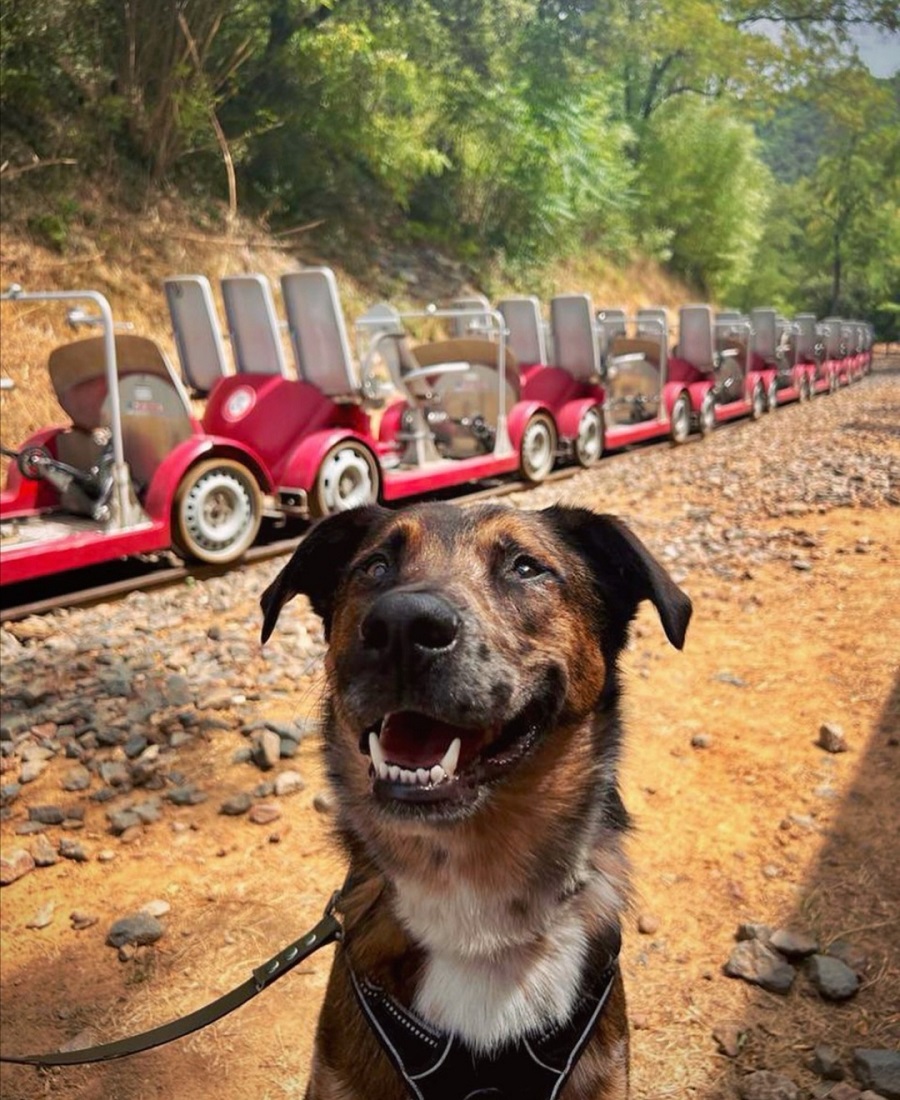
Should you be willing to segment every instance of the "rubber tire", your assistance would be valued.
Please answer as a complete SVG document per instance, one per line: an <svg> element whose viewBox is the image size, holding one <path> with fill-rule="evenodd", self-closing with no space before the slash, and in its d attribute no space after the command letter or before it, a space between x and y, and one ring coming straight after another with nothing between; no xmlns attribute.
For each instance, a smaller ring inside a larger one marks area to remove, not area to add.
<svg viewBox="0 0 900 1100"><path fill-rule="evenodd" d="M244 465L231 459L209 459L189 469L178 488L173 506L172 525L173 543L182 556L210 564L228 564L240 558L253 543L258 533L262 516L262 497L256 478ZM230 509L233 514L238 501L242 501L245 516L224 541L216 538L216 525L223 525L229 516L211 517L208 509L221 506L229 495L231 499Z"/></svg>
<svg viewBox="0 0 900 1100"><path fill-rule="evenodd" d="M310 517L318 518L359 507L377 503L380 491L380 473L377 461L369 449L355 440L349 439L338 443L328 451L320 464L308 501ZM339 460L343 457L344 462L351 460L360 480L345 490ZM366 475L368 479L368 487L363 492ZM334 482L335 470L339 472L338 481ZM362 466L366 467L367 473L361 473Z"/></svg>
<svg viewBox="0 0 900 1100"><path fill-rule="evenodd" d="M760 420L766 411L767 402L765 392L761 382L756 382L751 398L751 410L750 415L752 420L756 421Z"/></svg>
<svg viewBox="0 0 900 1100"><path fill-rule="evenodd" d="M673 444L680 445L687 441L691 434L691 412L689 396L687 392L681 391L673 404L670 416L670 437Z"/></svg>
<svg viewBox="0 0 900 1100"><path fill-rule="evenodd" d="M594 405L587 409L581 419L574 445L574 453L576 461L581 468L589 468L597 464L603 456L605 445L605 425L602 407L598 405ZM584 440L584 430L586 424L594 426L590 428L589 447Z"/></svg>
<svg viewBox="0 0 900 1100"><path fill-rule="evenodd" d="M769 387L766 394L766 411L770 413L774 412L778 407L778 399L777 395L778 391L776 382L772 382Z"/></svg>
<svg viewBox="0 0 900 1100"><path fill-rule="evenodd" d="M537 412L530 417L523 432L520 445L520 472L522 477L533 484L542 483L552 470L555 463L557 447L557 434L554 422L548 413ZM543 452L540 463L536 464L532 461L528 453L531 445L531 436L539 432L544 438Z"/></svg>
<svg viewBox="0 0 900 1100"><path fill-rule="evenodd" d="M704 397L698 416L698 426L701 436L705 438L712 434L716 426L715 415L715 403L710 391Z"/></svg>

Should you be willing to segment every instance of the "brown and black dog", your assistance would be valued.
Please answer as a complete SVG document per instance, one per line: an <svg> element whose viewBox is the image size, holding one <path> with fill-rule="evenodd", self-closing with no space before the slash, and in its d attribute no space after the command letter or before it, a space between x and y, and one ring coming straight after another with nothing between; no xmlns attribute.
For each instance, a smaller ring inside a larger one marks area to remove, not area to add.
<svg viewBox="0 0 900 1100"><path fill-rule="evenodd" d="M351 865L340 905L346 934L336 953L317 1033L308 1096L310 1100L464 1100L474 1096L529 1100L624 1100L628 1092L628 1036L623 985L617 964L620 916L628 892L623 836L629 822L616 785L621 736L617 661L639 602L653 601L670 642L682 648L692 604L632 532L614 517L559 506L531 513L493 505L465 508L429 503L394 512L375 506L335 515L315 526L262 598L265 642L287 600L302 592L323 621L328 642L324 737L327 768L337 801L337 828Z"/></svg>

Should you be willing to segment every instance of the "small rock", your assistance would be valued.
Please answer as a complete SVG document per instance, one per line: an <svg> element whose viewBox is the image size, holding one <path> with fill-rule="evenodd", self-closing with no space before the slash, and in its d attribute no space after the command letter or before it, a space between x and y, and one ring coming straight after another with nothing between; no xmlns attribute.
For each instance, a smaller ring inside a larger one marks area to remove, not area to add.
<svg viewBox="0 0 900 1100"><path fill-rule="evenodd" d="M900 1051L894 1050L856 1048L854 1052L854 1073L864 1087L872 1089L887 1100L900 1100Z"/></svg>
<svg viewBox="0 0 900 1100"><path fill-rule="evenodd" d="M158 919L146 913L140 912L120 919L110 927L106 940L107 945L119 948L125 945L142 946L151 944L157 941L164 933L164 928Z"/></svg>
<svg viewBox="0 0 900 1100"><path fill-rule="evenodd" d="M838 959L856 973L859 978L864 976L868 962L868 958L864 950L858 946L844 939L839 939L832 942L825 954Z"/></svg>
<svg viewBox="0 0 900 1100"><path fill-rule="evenodd" d="M712 737L706 733L696 733L691 738L691 746L698 749L705 749L711 747L712 743Z"/></svg>
<svg viewBox="0 0 900 1100"><path fill-rule="evenodd" d="M290 769L281 773L276 777L274 786L275 794L280 797L292 794L303 790L305 785L303 780L299 773Z"/></svg>
<svg viewBox="0 0 900 1100"><path fill-rule="evenodd" d="M27 923L25 928L39 930L49 926L53 919L55 908L55 901L47 901Z"/></svg>
<svg viewBox="0 0 900 1100"><path fill-rule="evenodd" d="M727 976L739 978L760 986L768 991L785 995L790 991L796 972L783 958L757 939L737 943L723 969Z"/></svg>
<svg viewBox="0 0 900 1100"><path fill-rule="evenodd" d="M826 751L834 754L846 752L849 747L842 727L835 723L824 723L820 727L817 745Z"/></svg>
<svg viewBox="0 0 900 1100"><path fill-rule="evenodd" d="M818 943L809 936L801 932L778 928L774 931L769 940L769 945L789 959L804 959L818 952Z"/></svg>
<svg viewBox="0 0 900 1100"><path fill-rule="evenodd" d="M59 858L56 850L45 835L37 835L30 846L30 851L36 867L43 867L55 865Z"/></svg>
<svg viewBox="0 0 900 1100"><path fill-rule="evenodd" d="M122 809L107 812L107 817L109 824L109 831L116 836L120 836L126 832L126 830L134 826L142 824L142 818L132 809Z"/></svg>
<svg viewBox="0 0 900 1100"><path fill-rule="evenodd" d="M97 923L99 919L96 915L82 911L78 910L71 912L69 917L72 929L76 931L80 931L85 930Z"/></svg>
<svg viewBox="0 0 900 1100"><path fill-rule="evenodd" d="M722 1053L731 1058L737 1057L746 1039L746 1031L738 1024L727 1020L713 1027L712 1035Z"/></svg>
<svg viewBox="0 0 900 1100"><path fill-rule="evenodd" d="M738 1082L738 1091L742 1100L799 1100L799 1092L797 1087L791 1080L771 1071L759 1071L750 1074Z"/></svg>
<svg viewBox="0 0 900 1100"><path fill-rule="evenodd" d="M71 860L75 862L87 862L89 857L82 845L73 839L63 837L59 843L59 853L63 858Z"/></svg>
<svg viewBox="0 0 900 1100"><path fill-rule="evenodd" d="M206 801L208 796L206 792L201 791L192 785L184 785L171 790L167 792L166 798L174 804L181 806L196 805Z"/></svg>
<svg viewBox="0 0 900 1100"><path fill-rule="evenodd" d="M811 1065L812 1070L824 1079L832 1081L841 1081L845 1075L844 1070L840 1063L839 1053L826 1044L820 1044L814 1049Z"/></svg>
<svg viewBox="0 0 900 1100"><path fill-rule="evenodd" d="M747 687L747 681L729 671L720 671L715 674L713 679L719 682L740 688Z"/></svg>
<svg viewBox="0 0 900 1100"><path fill-rule="evenodd" d="M810 978L821 996L826 999L838 1001L849 999L858 991L860 983L857 974L840 960L829 956L816 954L810 957L807 965Z"/></svg>
<svg viewBox="0 0 900 1100"><path fill-rule="evenodd" d="M158 918L169 913L171 909L171 905L163 899L154 899L149 901L141 906L139 912Z"/></svg>
<svg viewBox="0 0 900 1100"><path fill-rule="evenodd" d="M111 862L117 858L117 853L110 849L102 849L97 856L98 861L104 863Z"/></svg>
<svg viewBox="0 0 900 1100"><path fill-rule="evenodd" d="M219 813L228 816L238 816L247 813L250 809L252 805L252 796L246 792L241 792L230 797L223 802L219 809Z"/></svg>
<svg viewBox="0 0 900 1100"><path fill-rule="evenodd" d="M819 1094L828 1100L862 1100L863 1095L860 1090L846 1083L843 1083L831 1086L826 1086L824 1091L820 1094L816 1093L817 1097Z"/></svg>
<svg viewBox="0 0 900 1100"><path fill-rule="evenodd" d="M45 825L60 825L65 819L65 813L61 807L52 805L40 805L38 806L30 806L28 812L29 820L39 822Z"/></svg>
<svg viewBox="0 0 900 1100"><path fill-rule="evenodd" d="M19 773L19 782L23 785L33 782L43 773L47 766L46 760L30 760L24 763Z"/></svg>
<svg viewBox="0 0 900 1100"><path fill-rule="evenodd" d="M255 764L262 770L269 770L275 767L280 759L281 751L281 741L278 735L270 730L263 730L254 735L252 750L252 758Z"/></svg>
<svg viewBox="0 0 900 1100"><path fill-rule="evenodd" d="M61 782L61 786L64 791L71 792L77 792L85 790L90 786L91 779L91 775L87 768L82 765L75 765L67 771Z"/></svg>
<svg viewBox="0 0 900 1100"><path fill-rule="evenodd" d="M248 816L253 823L261 825L268 825L279 819L281 815L281 811L279 807L271 804L258 804L251 809Z"/></svg>
<svg viewBox="0 0 900 1100"><path fill-rule="evenodd" d="M659 920L654 916L650 914L641 914L638 919L637 926L640 933L646 935L653 935L659 930Z"/></svg>
<svg viewBox="0 0 900 1100"><path fill-rule="evenodd" d="M35 869L35 863L30 853L24 849L14 849L0 855L0 886L7 886Z"/></svg>

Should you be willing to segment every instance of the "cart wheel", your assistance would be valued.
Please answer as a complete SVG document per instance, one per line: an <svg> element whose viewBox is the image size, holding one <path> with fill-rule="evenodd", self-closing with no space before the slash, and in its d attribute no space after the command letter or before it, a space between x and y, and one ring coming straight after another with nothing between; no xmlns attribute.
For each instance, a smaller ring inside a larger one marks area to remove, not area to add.
<svg viewBox="0 0 900 1100"><path fill-rule="evenodd" d="M755 421L760 419L766 411L766 397L765 392L761 383L757 382L754 387L751 399L751 419Z"/></svg>
<svg viewBox="0 0 900 1100"><path fill-rule="evenodd" d="M236 560L249 548L258 533L262 512L261 494L255 478L245 466L228 459L214 459L199 464L188 471L176 494L173 517L173 540L177 548L184 556L208 563L223 564Z"/></svg>
<svg viewBox="0 0 900 1100"><path fill-rule="evenodd" d="M555 426L552 419L548 414L539 412L532 415L525 427L520 446L520 473L529 482L538 483L544 480L553 468L556 455L557 438Z"/></svg>
<svg viewBox="0 0 900 1100"><path fill-rule="evenodd" d="M601 458L604 450L605 436L603 413L600 405L594 405L587 409L581 419L579 426L574 449L576 459L579 465L586 468L595 465Z"/></svg>
<svg viewBox="0 0 900 1100"><path fill-rule="evenodd" d="M310 514L316 518L378 502L380 482L377 461L367 448L351 439L337 444L328 452L320 465L309 500Z"/></svg>
<svg viewBox="0 0 900 1100"><path fill-rule="evenodd" d="M676 399L673 405L670 420L670 436L673 443L682 444L689 438L691 430L691 423L690 402L688 394L682 391Z"/></svg>
<svg viewBox="0 0 900 1100"><path fill-rule="evenodd" d="M778 393L777 383L773 380L769 385L766 396L766 411L770 413L775 411L778 406L778 402L777 391Z"/></svg>
<svg viewBox="0 0 900 1100"><path fill-rule="evenodd" d="M804 374L800 381L799 390L799 402L803 403L809 400L810 396L809 383L807 378Z"/></svg>
<svg viewBox="0 0 900 1100"><path fill-rule="evenodd" d="M715 415L715 403L714 398L711 392L707 392L703 399L698 416L700 435L705 438L713 432L716 424Z"/></svg>

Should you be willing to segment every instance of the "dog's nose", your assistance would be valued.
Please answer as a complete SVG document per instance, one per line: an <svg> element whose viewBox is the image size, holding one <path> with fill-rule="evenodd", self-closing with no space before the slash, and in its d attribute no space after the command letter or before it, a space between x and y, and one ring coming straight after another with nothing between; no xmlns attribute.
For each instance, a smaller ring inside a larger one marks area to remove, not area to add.
<svg viewBox="0 0 900 1100"><path fill-rule="evenodd" d="M452 648L458 636L461 622L458 612L443 598L428 592L389 592L379 598L362 621L360 632L364 647L382 657L425 659Z"/></svg>

